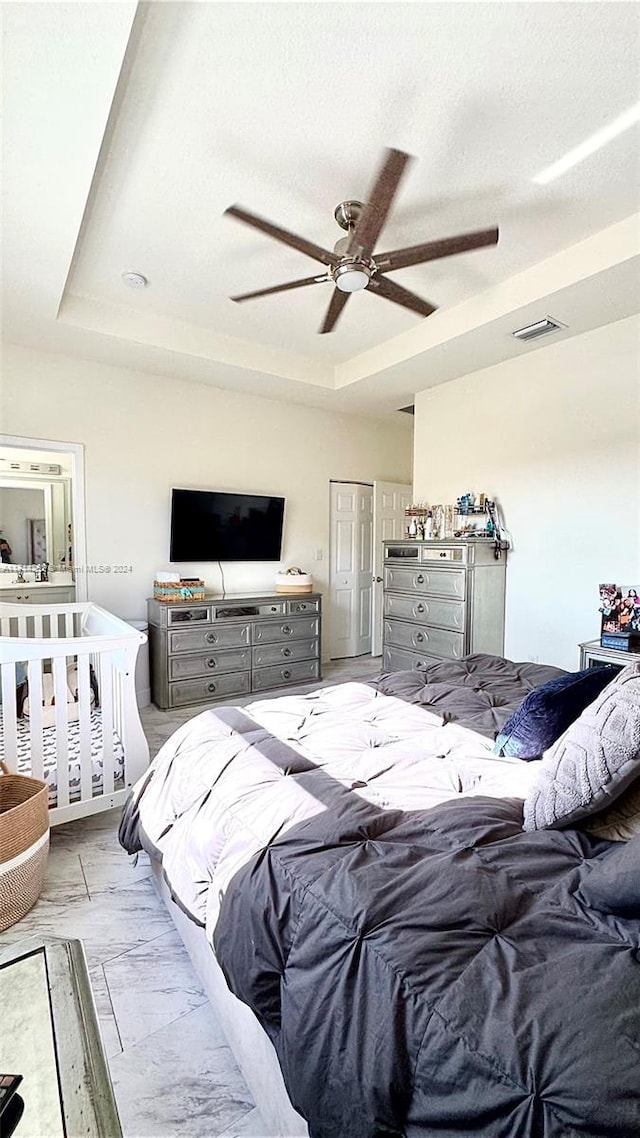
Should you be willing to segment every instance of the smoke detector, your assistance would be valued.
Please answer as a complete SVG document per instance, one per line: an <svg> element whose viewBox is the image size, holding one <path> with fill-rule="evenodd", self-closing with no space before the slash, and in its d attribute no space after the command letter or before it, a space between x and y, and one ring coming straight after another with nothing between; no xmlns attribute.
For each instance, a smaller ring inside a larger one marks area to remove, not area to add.
<svg viewBox="0 0 640 1138"><path fill-rule="evenodd" d="M548 316L543 319L515 331L511 334L517 339L524 342L532 340L566 328L567 326L562 324L553 318Z"/></svg>
<svg viewBox="0 0 640 1138"><path fill-rule="evenodd" d="M144 275L137 272L129 271L122 273L122 281L129 287L135 289L141 289L145 288L149 285L149 281Z"/></svg>

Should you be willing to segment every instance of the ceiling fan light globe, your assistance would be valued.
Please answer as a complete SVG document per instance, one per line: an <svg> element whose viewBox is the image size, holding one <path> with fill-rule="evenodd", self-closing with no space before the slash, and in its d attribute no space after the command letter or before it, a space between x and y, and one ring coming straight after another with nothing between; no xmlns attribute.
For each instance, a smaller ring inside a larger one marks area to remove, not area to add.
<svg viewBox="0 0 640 1138"><path fill-rule="evenodd" d="M361 266L357 267L344 266L337 271L334 278L336 286L339 290L348 293L362 290L366 288L370 279L370 274L365 267Z"/></svg>

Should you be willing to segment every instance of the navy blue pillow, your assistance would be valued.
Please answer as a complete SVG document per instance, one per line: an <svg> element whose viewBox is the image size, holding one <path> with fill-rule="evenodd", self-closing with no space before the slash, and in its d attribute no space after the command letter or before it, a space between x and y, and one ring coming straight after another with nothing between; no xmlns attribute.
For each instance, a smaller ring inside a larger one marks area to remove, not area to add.
<svg viewBox="0 0 640 1138"><path fill-rule="evenodd" d="M604 665L565 675L545 683L528 694L502 729L496 740L493 752L498 755L513 756L525 760L537 759L558 739L613 679L620 669L614 665Z"/></svg>

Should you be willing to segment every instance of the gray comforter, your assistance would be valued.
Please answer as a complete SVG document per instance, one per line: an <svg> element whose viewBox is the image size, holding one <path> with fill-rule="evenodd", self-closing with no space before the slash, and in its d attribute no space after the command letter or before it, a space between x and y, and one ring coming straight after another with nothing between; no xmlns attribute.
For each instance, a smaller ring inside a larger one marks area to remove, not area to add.
<svg viewBox="0 0 640 1138"><path fill-rule="evenodd" d="M232 990L252 1008L275 1045L293 1106L308 1120L311 1138L599 1138L637 1138L640 1131L640 919L621 920L590 909L575 896L593 867L617 848L573 830L523 833L521 801L479 798L448 802L425 812L380 811L337 788L331 809L288 832L239 872L226 893L215 934L216 953Z"/></svg>
<svg viewBox="0 0 640 1138"><path fill-rule="evenodd" d="M492 756L490 740L527 692L559 671L478 656L418 672L383 676L371 685L353 684L203 713L174 734L133 792L121 826L121 841L130 852L143 847L160 860L175 900L207 932L232 990L252 1008L274 1043L292 1103L308 1121L311 1138L630 1138L640 1135L640 920L602 915L585 905L578 887L617 846L573 830L522 833L522 800L536 764Z"/></svg>
<svg viewBox="0 0 640 1138"><path fill-rule="evenodd" d="M529 692L566 672L553 666L511 661L502 657L479 654L472 654L458 661L441 661L421 670L384 673L377 679L370 682L377 690L443 716L447 722L454 722L493 739Z"/></svg>

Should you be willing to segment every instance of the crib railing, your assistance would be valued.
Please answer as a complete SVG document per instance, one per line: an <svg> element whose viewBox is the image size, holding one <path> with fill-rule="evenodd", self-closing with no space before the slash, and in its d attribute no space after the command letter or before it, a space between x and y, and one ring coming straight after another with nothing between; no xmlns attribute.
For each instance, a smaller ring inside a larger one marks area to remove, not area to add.
<svg viewBox="0 0 640 1138"><path fill-rule="evenodd" d="M18 742L28 736L29 773L38 779L44 776L46 750L48 765L55 751L56 806L51 811L52 824L119 805L148 765L149 752L138 712L134 679L137 651L147 637L107 611L89 602L54 606L0 604L0 680L4 760L11 769L17 769ZM18 717L18 684L23 677L28 681L29 719ZM68 666L77 670L77 702L68 702ZM43 706L44 685L53 689L53 705ZM91 717L95 707L91 706L96 680L100 715ZM79 785L70 786L70 763L79 771ZM116 760L124 751L124 768L121 775ZM71 721L77 723L72 746L69 731ZM100 770L101 788L94 781L94 768Z"/></svg>

